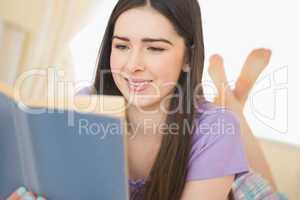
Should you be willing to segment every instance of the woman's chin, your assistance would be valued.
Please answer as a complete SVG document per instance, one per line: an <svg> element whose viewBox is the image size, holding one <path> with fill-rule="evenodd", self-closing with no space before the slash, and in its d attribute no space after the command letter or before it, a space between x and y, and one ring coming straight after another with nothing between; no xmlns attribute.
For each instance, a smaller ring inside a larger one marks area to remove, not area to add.
<svg viewBox="0 0 300 200"><path fill-rule="evenodd" d="M131 106L133 106L137 108L141 111L145 110L145 111L149 110L158 109L160 109L156 107L159 106L159 99L152 99L145 97L141 96L143 95L139 95L131 98L127 98L126 96L126 103L129 104L128 107Z"/></svg>

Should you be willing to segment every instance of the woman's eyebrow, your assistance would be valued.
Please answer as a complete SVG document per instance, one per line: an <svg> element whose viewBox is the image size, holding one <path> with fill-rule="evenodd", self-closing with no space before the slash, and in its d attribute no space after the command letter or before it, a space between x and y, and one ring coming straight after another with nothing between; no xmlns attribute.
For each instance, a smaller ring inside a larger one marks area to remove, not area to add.
<svg viewBox="0 0 300 200"><path fill-rule="evenodd" d="M173 46L173 45L169 40L162 38L143 38L142 41L145 42L162 42L167 43ZM123 37L115 35L111 38L114 39L114 38L128 42L130 41L130 39L126 37Z"/></svg>
<svg viewBox="0 0 300 200"><path fill-rule="evenodd" d="M143 38L142 41L145 42L162 42L167 43L173 46L173 45L169 40L162 38Z"/></svg>

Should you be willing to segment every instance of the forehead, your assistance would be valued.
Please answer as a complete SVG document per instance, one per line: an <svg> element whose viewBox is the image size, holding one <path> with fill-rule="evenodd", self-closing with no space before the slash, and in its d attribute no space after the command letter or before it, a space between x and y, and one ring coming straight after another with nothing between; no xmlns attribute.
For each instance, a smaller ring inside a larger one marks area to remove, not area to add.
<svg viewBox="0 0 300 200"><path fill-rule="evenodd" d="M179 38L179 36L176 32L171 22L164 16L157 11L150 7L146 6L144 7L140 7L131 9L126 11L120 15L116 22L114 29L114 34L125 36L129 38L136 39L147 37L164 37L175 40Z"/></svg>

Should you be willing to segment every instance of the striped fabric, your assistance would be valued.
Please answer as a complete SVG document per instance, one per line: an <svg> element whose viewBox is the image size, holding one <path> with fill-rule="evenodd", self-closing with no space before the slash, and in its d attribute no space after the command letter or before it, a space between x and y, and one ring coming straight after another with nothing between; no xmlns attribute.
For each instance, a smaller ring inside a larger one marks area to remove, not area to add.
<svg viewBox="0 0 300 200"><path fill-rule="evenodd" d="M243 175L236 179L232 187L234 195L236 200L288 200L288 199L283 193L275 192L273 190L268 182L262 177L258 174L253 172L254 171L250 171L250 172Z"/></svg>
<svg viewBox="0 0 300 200"><path fill-rule="evenodd" d="M250 172L244 174L238 177L233 184L232 188L234 194L235 200L288 200L288 199L283 193L275 192L272 189L270 184L263 178L258 174L250 170ZM135 183L131 183L130 200L142 200L142 196L141 189L143 189L144 182L143 181L139 181Z"/></svg>

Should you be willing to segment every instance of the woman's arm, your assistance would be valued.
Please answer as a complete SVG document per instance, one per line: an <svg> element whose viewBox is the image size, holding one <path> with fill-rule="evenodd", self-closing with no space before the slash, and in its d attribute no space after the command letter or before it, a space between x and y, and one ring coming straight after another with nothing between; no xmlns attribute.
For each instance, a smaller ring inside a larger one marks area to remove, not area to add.
<svg viewBox="0 0 300 200"><path fill-rule="evenodd" d="M182 195L181 200L200 200L202 199L207 200L205 199L214 200L225 200L227 197L230 191L232 184L234 180L234 176L225 176L227 177L215 178L217 179L212 179L197 181L188 181L185 185L185 187Z"/></svg>

